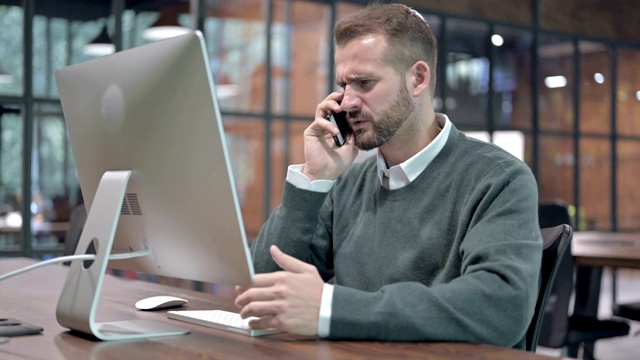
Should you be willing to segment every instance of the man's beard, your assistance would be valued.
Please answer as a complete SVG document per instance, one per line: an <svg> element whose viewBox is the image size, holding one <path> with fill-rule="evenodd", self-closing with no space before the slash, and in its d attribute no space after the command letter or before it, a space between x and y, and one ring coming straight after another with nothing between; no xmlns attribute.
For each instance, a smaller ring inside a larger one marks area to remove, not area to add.
<svg viewBox="0 0 640 360"><path fill-rule="evenodd" d="M404 123L411 113L414 111L415 107L405 83L401 82L399 89L398 95L390 107L374 120L374 116L369 112L365 112L349 113L349 118L359 118L368 119L372 127L371 131L361 129L354 132L354 138L356 147L365 151L373 149L382 145L392 138Z"/></svg>

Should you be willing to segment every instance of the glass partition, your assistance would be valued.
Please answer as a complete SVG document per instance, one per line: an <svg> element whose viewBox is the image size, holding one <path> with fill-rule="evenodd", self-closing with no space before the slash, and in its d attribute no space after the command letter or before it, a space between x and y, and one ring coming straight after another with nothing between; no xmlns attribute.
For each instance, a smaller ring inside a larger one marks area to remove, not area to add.
<svg viewBox="0 0 640 360"><path fill-rule="evenodd" d="M538 103L540 126L541 131L553 131L574 132L575 114L573 109L575 80L573 63L574 47L572 42L562 38L551 36L541 36L538 50L539 62L539 105Z"/></svg>
<svg viewBox="0 0 640 360"><path fill-rule="evenodd" d="M22 187L23 129L23 120L21 116L20 107L14 104L0 104L0 253L4 251L18 251L22 249L21 243L22 233L22 201L23 191Z"/></svg>
<svg viewBox="0 0 640 360"><path fill-rule="evenodd" d="M581 41L577 44L580 55L580 88L579 129L581 134L580 141L580 158L579 167L580 185L581 229L592 230L610 230L612 226L611 215L611 188L612 184L611 167L611 139L608 135L612 133L611 106L611 51L609 47L601 43Z"/></svg>
<svg viewBox="0 0 640 360"><path fill-rule="evenodd" d="M611 134L612 130L611 111L611 51L609 47L600 43L582 41L579 43L580 59L580 133L605 134Z"/></svg>
<svg viewBox="0 0 640 360"><path fill-rule="evenodd" d="M61 108L56 104L36 104L34 111L33 147L32 156L33 161L32 182L32 203L31 207L33 244L34 249L61 247L67 230L71 212L74 207L82 202L77 178L75 172L75 165L69 144Z"/></svg>
<svg viewBox="0 0 640 360"><path fill-rule="evenodd" d="M334 80L328 79L329 67L334 62L330 57L330 49L332 45L329 28L330 24L330 7L326 4L304 1L289 1L281 0L275 2L275 8L274 21L272 27L272 58L271 62L272 72L271 88L272 106L272 112L307 116L313 118L317 104L333 90L326 85Z"/></svg>
<svg viewBox="0 0 640 360"><path fill-rule="evenodd" d="M224 116L224 126L229 154L232 164L236 187L248 239L253 240L259 231L264 221L262 209L265 197L265 177L266 171L264 158L265 140L265 123L262 119L241 117Z"/></svg>
<svg viewBox="0 0 640 360"><path fill-rule="evenodd" d="M262 113L265 111L266 59L267 36L265 19L266 15L262 0L239 0L232 2L209 2L206 9L206 16L204 24L204 32L212 64L211 64L222 111L237 112Z"/></svg>
<svg viewBox="0 0 640 360"><path fill-rule="evenodd" d="M621 136L629 136L640 137L640 73L638 70L638 64L640 64L640 50L621 48L617 52L617 86L616 90L617 100L616 106L617 114L617 133Z"/></svg>
<svg viewBox="0 0 640 360"><path fill-rule="evenodd" d="M618 228L622 230L640 230L640 192L638 192L637 179L640 172L640 75L637 70L637 65L640 61L640 51L626 48L619 48L617 54L617 77L616 100L617 128L618 140L616 149L617 153L617 179L616 183L617 189L617 219Z"/></svg>
<svg viewBox="0 0 640 360"><path fill-rule="evenodd" d="M499 129L509 129L532 130L532 98L531 79L532 75L531 56L532 34L528 31L505 27L497 26L490 39L494 54L493 75L493 116L494 126Z"/></svg>
<svg viewBox="0 0 640 360"><path fill-rule="evenodd" d="M540 159L540 170L537 179L539 186L539 198L542 200L561 200L568 204L573 204L573 199L574 179L575 175L574 170L575 158L573 141L572 137L566 136L553 136L543 135L539 137Z"/></svg>
<svg viewBox="0 0 640 360"><path fill-rule="evenodd" d="M538 105L540 134L539 141L539 170L538 179L541 200L561 200L569 205L574 205L575 164L576 158L573 136L575 120L575 113L573 109L574 100L574 73L573 58L574 50L573 43L565 39L553 36L544 35L539 38L538 54L539 70L538 78L539 90Z"/></svg>
<svg viewBox="0 0 640 360"><path fill-rule="evenodd" d="M484 23L454 19L450 19L446 22L447 46L446 63L440 66L446 66L446 97L443 103L443 110L457 126L472 129L482 129L488 125L488 115L487 111L489 84L489 62L486 44L489 27Z"/></svg>
<svg viewBox="0 0 640 360"><path fill-rule="evenodd" d="M580 139L580 157L579 161L580 181L580 205L581 215L579 218L581 222L579 230L610 230L612 225L611 220L611 186L613 185L611 179L611 141L607 138L583 138Z"/></svg>
<svg viewBox="0 0 640 360"><path fill-rule="evenodd" d="M23 20L23 9L19 6L0 5L0 22L1 26L0 37L0 96L7 95L21 95L23 91L24 54L23 49Z"/></svg>
<svg viewBox="0 0 640 360"><path fill-rule="evenodd" d="M618 196L617 203L618 207L617 218L618 229L623 230L636 230L640 229L640 193L638 190L638 174L640 174L640 141L636 140L618 140L617 145L618 173L617 174L617 192Z"/></svg>

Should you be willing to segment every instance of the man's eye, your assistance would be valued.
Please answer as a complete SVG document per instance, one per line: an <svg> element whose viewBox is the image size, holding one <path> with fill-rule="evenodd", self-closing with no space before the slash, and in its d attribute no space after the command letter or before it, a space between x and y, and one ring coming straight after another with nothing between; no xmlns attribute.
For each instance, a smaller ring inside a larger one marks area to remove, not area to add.
<svg viewBox="0 0 640 360"><path fill-rule="evenodd" d="M368 85L371 81L371 80L366 79L368 80L361 80L360 83L362 86Z"/></svg>

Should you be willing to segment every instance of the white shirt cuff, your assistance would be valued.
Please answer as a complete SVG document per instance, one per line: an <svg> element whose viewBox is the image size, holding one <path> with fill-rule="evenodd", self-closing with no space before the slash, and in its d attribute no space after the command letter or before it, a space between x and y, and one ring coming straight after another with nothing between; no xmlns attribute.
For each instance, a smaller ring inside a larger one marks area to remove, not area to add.
<svg viewBox="0 0 640 360"><path fill-rule="evenodd" d="M303 165L289 165L286 180L287 181L299 189L308 190L316 192L321 192L325 193L329 191L335 182L335 180L319 180L311 181L307 176L302 173Z"/></svg>
<svg viewBox="0 0 640 360"><path fill-rule="evenodd" d="M328 337L330 332L330 325L332 306L332 301L334 286L330 284L324 283L323 290L321 300L317 331L319 337Z"/></svg>

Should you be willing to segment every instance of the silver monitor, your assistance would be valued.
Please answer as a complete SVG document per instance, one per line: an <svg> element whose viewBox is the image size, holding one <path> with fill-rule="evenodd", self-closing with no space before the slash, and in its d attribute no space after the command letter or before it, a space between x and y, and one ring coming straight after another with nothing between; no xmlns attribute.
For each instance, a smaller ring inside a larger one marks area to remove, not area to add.
<svg viewBox="0 0 640 360"><path fill-rule="evenodd" d="M204 41L201 32L195 32L135 48L61 69L56 72L56 79L82 191L88 211L88 217L75 254L84 254L91 245L97 248L96 260L88 267L84 262L73 262L57 308L58 321L64 326L92 334L103 340L168 335L173 331L157 334L158 325L96 324L92 321L106 267L208 282L248 285L252 282L254 274L235 186L221 118ZM107 260L114 254L148 254L124 260Z"/></svg>

